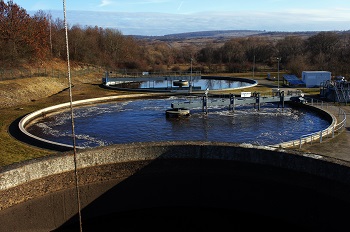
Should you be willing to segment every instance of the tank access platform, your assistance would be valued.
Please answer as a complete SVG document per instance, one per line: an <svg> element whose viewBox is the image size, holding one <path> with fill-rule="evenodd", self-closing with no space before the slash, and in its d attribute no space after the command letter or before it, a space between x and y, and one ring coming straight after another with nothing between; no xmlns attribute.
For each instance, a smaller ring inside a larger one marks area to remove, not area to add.
<svg viewBox="0 0 350 232"><path fill-rule="evenodd" d="M220 97L214 96L208 96L208 91L206 91L204 96L200 97L197 99L192 99L189 101L175 102L171 103L171 108L174 109L188 109L188 110L202 107L203 112L208 112L208 107L227 107L232 110L234 110L236 105L252 104L260 110L261 103L278 103L278 107L282 106L283 108L285 102L291 102L306 103L306 100L304 98L304 94L299 90L296 91L288 91L286 95L284 91L273 92L273 96L263 96L259 93L253 93L251 97L237 97L233 94L227 95L220 95Z"/></svg>

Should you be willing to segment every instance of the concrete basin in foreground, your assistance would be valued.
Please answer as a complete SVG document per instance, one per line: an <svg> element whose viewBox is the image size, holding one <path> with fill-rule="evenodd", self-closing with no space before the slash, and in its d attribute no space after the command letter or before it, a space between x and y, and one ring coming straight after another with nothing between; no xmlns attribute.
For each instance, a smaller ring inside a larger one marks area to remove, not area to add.
<svg viewBox="0 0 350 232"><path fill-rule="evenodd" d="M227 227L231 230L238 228L248 231L256 229L267 228L271 231L311 231L348 231L348 217L350 185L350 174L349 163L316 155L254 146L247 144L196 142L158 142L156 143L143 143L123 144L91 149L79 150L77 155L83 225L84 231L100 231L110 229L131 231L148 229L163 230L190 230L199 229L205 231L220 230ZM0 171L0 231L67 231L77 226L77 208L73 156L72 151L9 166Z"/></svg>

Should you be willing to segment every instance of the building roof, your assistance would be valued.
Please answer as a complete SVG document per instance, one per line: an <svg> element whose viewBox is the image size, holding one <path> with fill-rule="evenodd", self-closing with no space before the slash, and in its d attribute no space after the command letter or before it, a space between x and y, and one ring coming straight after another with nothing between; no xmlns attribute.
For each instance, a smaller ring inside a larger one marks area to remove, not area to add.
<svg viewBox="0 0 350 232"><path fill-rule="evenodd" d="M296 76L294 75L290 75L284 74L283 76L284 80L288 82L291 85L305 85L305 83Z"/></svg>
<svg viewBox="0 0 350 232"><path fill-rule="evenodd" d="M303 73L332 73L329 71L303 71Z"/></svg>

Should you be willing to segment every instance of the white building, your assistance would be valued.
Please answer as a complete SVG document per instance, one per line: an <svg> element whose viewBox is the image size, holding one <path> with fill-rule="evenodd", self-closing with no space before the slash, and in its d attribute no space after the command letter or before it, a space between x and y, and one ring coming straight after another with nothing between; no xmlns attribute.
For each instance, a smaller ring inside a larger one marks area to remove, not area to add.
<svg viewBox="0 0 350 232"><path fill-rule="evenodd" d="M328 80L331 80L331 72L327 71L303 71L302 74L302 81L305 83L306 87L319 87L320 85Z"/></svg>

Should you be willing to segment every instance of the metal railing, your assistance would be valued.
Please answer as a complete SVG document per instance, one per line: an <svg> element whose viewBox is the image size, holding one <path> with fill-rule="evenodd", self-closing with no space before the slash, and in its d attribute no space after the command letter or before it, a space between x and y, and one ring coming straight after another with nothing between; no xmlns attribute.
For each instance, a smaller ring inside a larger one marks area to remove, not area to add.
<svg viewBox="0 0 350 232"><path fill-rule="evenodd" d="M346 125L346 112L338 106L315 99L310 98L306 98L307 102L306 104L324 111L331 115L332 119L332 124L328 128L312 133L303 135L299 137L299 139L294 140L273 145L272 147L284 148L293 147L297 147L302 148L302 145L311 144L317 142L322 143L325 139L329 138L333 138L344 130Z"/></svg>
<svg viewBox="0 0 350 232"><path fill-rule="evenodd" d="M346 125L346 113L344 110L337 106L315 99L308 99L310 105L328 112L332 115L336 117L336 123L331 125L327 128L316 132L304 135L302 135L299 139L299 148L301 149L302 145L305 144L312 144L313 142L317 142L322 143L323 140L327 138L334 138L335 136L343 131Z"/></svg>
<svg viewBox="0 0 350 232"><path fill-rule="evenodd" d="M178 77L176 78L184 77L188 77L192 76L196 77L201 76L201 72L199 71L187 72L189 71L178 71L158 72L139 72L115 71L105 72L106 77L111 78L124 78L126 77L131 78L150 77L148 78L157 77Z"/></svg>

